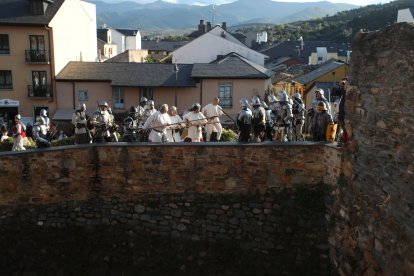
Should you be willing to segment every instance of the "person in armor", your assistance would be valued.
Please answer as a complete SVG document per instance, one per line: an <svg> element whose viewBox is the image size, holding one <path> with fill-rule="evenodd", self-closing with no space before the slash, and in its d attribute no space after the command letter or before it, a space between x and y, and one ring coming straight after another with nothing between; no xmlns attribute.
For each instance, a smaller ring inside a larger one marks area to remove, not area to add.
<svg viewBox="0 0 414 276"><path fill-rule="evenodd" d="M144 115L145 123L147 119L158 110L155 109L155 104L153 100L149 100L147 103L147 107L144 112Z"/></svg>
<svg viewBox="0 0 414 276"><path fill-rule="evenodd" d="M207 117L209 124L207 124L205 128L206 130L206 141L209 142L211 137L212 131L213 133L214 129L217 134L216 137L217 141L220 141L222 132L222 125L221 125L219 117L223 115L224 114L221 107L219 105L219 100L217 97L213 99L213 103L211 103L202 108L201 112Z"/></svg>
<svg viewBox="0 0 414 276"><path fill-rule="evenodd" d="M252 114L252 122L253 134L253 138L255 142L260 142L264 140L265 136L265 130L266 116L264 108L261 105L261 101L259 97L255 95L252 99L252 105L253 109Z"/></svg>
<svg viewBox="0 0 414 276"><path fill-rule="evenodd" d="M293 117L292 110L292 105L291 105L286 92L282 90L279 93L279 98L277 114L275 122L275 140L284 142L291 139L291 130Z"/></svg>
<svg viewBox="0 0 414 276"><path fill-rule="evenodd" d="M331 115L327 112L326 104L322 101L320 101L317 106L317 110L316 114L312 117L311 128L311 132L314 141L326 141L326 134L327 128L329 124L333 124L333 120Z"/></svg>
<svg viewBox="0 0 414 276"><path fill-rule="evenodd" d="M147 106L147 102L148 102L147 98L143 97L141 97L139 106L137 108L137 112L138 112L137 116L141 126L145 123L144 117L146 108Z"/></svg>
<svg viewBox="0 0 414 276"><path fill-rule="evenodd" d="M152 142L168 142L167 140L167 136L166 131L168 126L170 126L171 122L170 117L167 113L168 109L168 105L167 104L163 104L160 109L159 111L155 111L147 120L144 125L144 129L151 130L149 137L149 141Z"/></svg>
<svg viewBox="0 0 414 276"><path fill-rule="evenodd" d="M73 114L72 119L72 123L75 127L75 144L86 144L91 142L91 139L89 131L87 127L87 122L86 107L85 103L80 103L77 108Z"/></svg>
<svg viewBox="0 0 414 276"><path fill-rule="evenodd" d="M324 102L327 110L326 110L331 116L331 110L329 101L325 98L324 94L324 90L320 88L317 88L315 92L315 97L312 102L312 108L314 113L318 111L318 104L320 101Z"/></svg>
<svg viewBox="0 0 414 276"><path fill-rule="evenodd" d="M269 106L270 111L271 109L271 117L273 124L273 131L274 133L275 124L277 116L277 114L279 107L279 103L275 95L272 94L268 96Z"/></svg>
<svg viewBox="0 0 414 276"><path fill-rule="evenodd" d="M169 108L169 113L171 124L169 129L167 129L167 138L169 142L181 142L181 139L180 130L182 127L182 123L183 121L179 115L177 115L177 109L174 105Z"/></svg>
<svg viewBox="0 0 414 276"><path fill-rule="evenodd" d="M263 101L261 103L265 111L266 126L265 131L265 138L266 138L271 141L273 140L273 123L272 112L268 105Z"/></svg>
<svg viewBox="0 0 414 276"><path fill-rule="evenodd" d="M202 125L206 124L207 120L205 116L200 112L201 106L199 103L194 103L191 108L191 112L186 113L183 117L184 122L186 123L189 128L188 129L188 138L191 139L191 142L201 142L203 138L202 137Z"/></svg>
<svg viewBox="0 0 414 276"><path fill-rule="evenodd" d="M346 89L346 85L347 79L341 79L343 80L339 83L339 87L333 91L332 95L335 96L339 96L339 103L337 103L337 116L336 120L338 124L337 132L338 142L338 146L340 146L345 142L347 142L348 138L348 137L345 126L345 109Z"/></svg>
<svg viewBox="0 0 414 276"><path fill-rule="evenodd" d="M40 111L40 115L43 119L45 123L47 130L48 131L50 131L50 120L48 116L47 115L47 111L45 109L41 109Z"/></svg>
<svg viewBox="0 0 414 276"><path fill-rule="evenodd" d="M237 116L236 121L240 132L239 133L238 142L249 142L250 137L252 128L252 116L253 116L251 111L249 108L249 104L247 100L243 98L240 101L241 108Z"/></svg>
<svg viewBox="0 0 414 276"><path fill-rule="evenodd" d="M18 113L15 117L15 123L13 127L13 137L15 141L12 147L12 151L19 151L26 150L25 146L24 148L25 143L25 139L26 137L22 124L19 120L19 115Z"/></svg>
<svg viewBox="0 0 414 276"><path fill-rule="evenodd" d="M40 148L50 147L51 143L49 141L47 137L47 127L43 117L39 115L36 119L36 122L33 127L33 138L36 143L37 147Z"/></svg>
<svg viewBox="0 0 414 276"><path fill-rule="evenodd" d="M108 107L109 107L106 101L102 101L99 105L99 108L93 113L91 121L91 125L94 126L95 131L93 137L93 142L105 142L103 141L110 142L112 139L112 135L111 128L116 124L113 120L113 116L108 112Z"/></svg>
<svg viewBox="0 0 414 276"><path fill-rule="evenodd" d="M131 107L129 112L129 116L124 119L123 122L123 136L122 141L127 142L135 142L139 141L138 131L140 130L139 111L138 107L132 106Z"/></svg>
<svg viewBox="0 0 414 276"><path fill-rule="evenodd" d="M299 93L295 93L293 99L292 114L293 112L293 123L294 137L296 141L303 141L304 137L302 132L305 118L305 105L301 98L301 94Z"/></svg>

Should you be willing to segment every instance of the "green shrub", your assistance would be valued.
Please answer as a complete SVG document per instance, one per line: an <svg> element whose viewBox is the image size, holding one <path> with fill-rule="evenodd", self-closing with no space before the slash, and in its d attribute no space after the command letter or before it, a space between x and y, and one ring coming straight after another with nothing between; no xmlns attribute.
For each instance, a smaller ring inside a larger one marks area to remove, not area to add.
<svg viewBox="0 0 414 276"><path fill-rule="evenodd" d="M11 137L7 139L0 143L0 151L11 151L14 143L14 139ZM27 137L28 141L28 142L24 147L27 149L32 149L37 148L36 144L31 137Z"/></svg>
<svg viewBox="0 0 414 276"><path fill-rule="evenodd" d="M68 137L60 140L54 140L51 142L51 146L54 147L59 146L74 145L75 140L75 136L70 136L72 137Z"/></svg>
<svg viewBox="0 0 414 276"><path fill-rule="evenodd" d="M220 141L229 142L236 142L238 137L238 136L234 131L226 129L223 129L223 130Z"/></svg>

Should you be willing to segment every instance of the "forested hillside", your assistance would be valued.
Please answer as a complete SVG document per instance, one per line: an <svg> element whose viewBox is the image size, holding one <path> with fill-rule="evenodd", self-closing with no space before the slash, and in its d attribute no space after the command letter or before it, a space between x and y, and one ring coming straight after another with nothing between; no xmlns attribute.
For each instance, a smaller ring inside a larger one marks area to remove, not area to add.
<svg viewBox="0 0 414 276"><path fill-rule="evenodd" d="M385 4L371 5L346 11L339 12L335 15L317 19L304 21L299 21L291 23L268 27L256 27L255 30L266 30L270 39L275 41L288 40L296 40L301 36L306 40L320 40L342 42L349 42L356 33L361 29L368 30L377 30L396 22L398 10L414 6L414 0L399 0Z"/></svg>

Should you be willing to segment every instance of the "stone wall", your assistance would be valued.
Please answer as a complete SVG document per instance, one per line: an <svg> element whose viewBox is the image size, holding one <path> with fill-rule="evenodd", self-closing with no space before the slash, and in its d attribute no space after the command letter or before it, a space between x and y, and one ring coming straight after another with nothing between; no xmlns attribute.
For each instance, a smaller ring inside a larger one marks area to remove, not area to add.
<svg viewBox="0 0 414 276"><path fill-rule="evenodd" d="M253 192L265 193L269 188L279 189L294 188L304 185L316 185L322 183L335 183L340 169L340 161L331 161L338 159L338 149L317 143L261 144L240 145L231 143L218 143L207 146L201 144L157 145L146 144L130 145L123 143L102 145L69 146L58 149L35 150L18 153L1 153L0 169L2 173L2 182L0 186L0 205L29 203L40 204L105 197L129 198L141 194L178 193L190 192L215 194L228 193L239 194Z"/></svg>
<svg viewBox="0 0 414 276"><path fill-rule="evenodd" d="M350 142L345 151L343 167L344 176L338 182L338 187L332 191L334 201L332 206L335 228L330 238L330 242L333 247L332 256L334 264L341 275L414 275L414 187L413 183L414 163L414 34L414 24L402 23L395 24L380 31L359 34L353 42L352 53L351 75L346 104L348 130L351 136Z"/></svg>
<svg viewBox="0 0 414 276"><path fill-rule="evenodd" d="M217 242L232 241L246 249L280 256L281 263L290 263L290 269L301 267L305 270L311 269L306 265L311 265L316 273L329 274L328 226L325 219L326 214L327 184L335 184L340 172L341 151L328 145L306 142L283 144L274 143L241 145L229 143L162 145L143 144L129 145L122 143L100 145L70 146L60 148L1 154L0 167L2 178L0 185L0 225L11 234L15 226L28 225L46 229L78 227L104 227L122 225L139 232L181 240ZM287 273L295 273L286 267L281 269Z"/></svg>

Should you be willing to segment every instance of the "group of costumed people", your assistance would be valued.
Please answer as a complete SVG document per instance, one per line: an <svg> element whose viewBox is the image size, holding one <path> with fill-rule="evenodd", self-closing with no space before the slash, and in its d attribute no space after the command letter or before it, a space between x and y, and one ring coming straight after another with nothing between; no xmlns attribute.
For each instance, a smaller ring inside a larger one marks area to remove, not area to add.
<svg viewBox="0 0 414 276"><path fill-rule="evenodd" d="M339 83L338 89L335 89L335 95L340 97L335 104L337 109L333 117L329 102L324 95L323 89L316 89L311 108L306 110L305 105L300 93L295 93L291 99L284 90L280 91L277 98L274 94L268 96L268 104L257 96L253 97L250 103L247 99L240 99L241 109L237 117L237 122L239 130L239 142L246 142L252 141L259 142L267 140L272 141L304 141L305 112L307 112L309 129L313 141L333 141L337 138L340 145L346 135L344 120L344 107L346 88L345 89L346 81L344 80Z"/></svg>
<svg viewBox="0 0 414 276"><path fill-rule="evenodd" d="M202 127L205 127L206 133L206 141L210 141L213 132L217 133L215 140L219 141L222 133L222 128L219 117L225 114L219 104L219 99L214 97L213 102L202 108L200 104L194 103L190 109L186 110L182 118L177 113L177 107L165 104L161 104L159 111L155 109L154 101L141 97L139 107L132 106L127 117L123 120L122 131L123 129L122 141L127 142L179 142L183 141L181 137L182 129L188 128L188 133L184 139L185 141L198 142L203 141ZM75 127L75 144L82 144L96 142L113 142L118 141L117 131L120 130L106 101L102 101L97 109L89 119L86 113L86 106L83 102L73 114L72 122Z"/></svg>
<svg viewBox="0 0 414 276"><path fill-rule="evenodd" d="M52 131L52 128L56 130L56 126L51 126L49 117L47 115L47 111L43 108L40 112L39 116L36 117L36 121L32 129L32 137L36 144L38 148L49 147L51 143L50 142L51 138L56 134ZM26 134L26 126L21 120L21 115L17 114L14 118L14 124L12 129L14 141L12 148L12 151L19 151L26 150L25 146L29 144Z"/></svg>

